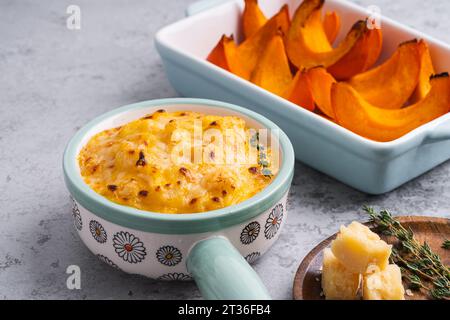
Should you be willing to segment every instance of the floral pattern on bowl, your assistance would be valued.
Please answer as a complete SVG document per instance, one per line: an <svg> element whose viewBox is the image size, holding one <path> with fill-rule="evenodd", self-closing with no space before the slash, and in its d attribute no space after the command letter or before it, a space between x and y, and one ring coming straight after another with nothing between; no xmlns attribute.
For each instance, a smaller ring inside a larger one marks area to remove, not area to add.
<svg viewBox="0 0 450 320"><path fill-rule="evenodd" d="M71 197L73 203L72 214L74 221L74 225L80 236L89 248L99 259L113 268L132 273L140 273L157 280L174 281L181 281L192 280L186 267L184 259L193 245L202 238L206 238L209 234L194 234L178 235L178 243L173 243L173 236L157 234L135 230L119 226L96 216L84 208ZM285 216L284 208L286 204L287 194L277 204L251 220L224 230L223 235L233 243L248 263L253 263L275 242ZM83 222L87 223L88 227L83 229ZM264 237L261 233L262 226L264 226Z"/></svg>

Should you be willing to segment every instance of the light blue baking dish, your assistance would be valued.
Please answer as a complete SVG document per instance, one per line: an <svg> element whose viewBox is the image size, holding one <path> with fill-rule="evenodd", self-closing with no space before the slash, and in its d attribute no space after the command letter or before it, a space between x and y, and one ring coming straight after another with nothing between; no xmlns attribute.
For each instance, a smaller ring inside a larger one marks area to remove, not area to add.
<svg viewBox="0 0 450 320"><path fill-rule="evenodd" d="M382 194L390 191L433 168L450 158L450 113L427 124L392 142L380 143L363 138L315 114L305 110L238 77L207 62L205 58L222 34L240 34L240 17L243 7L243 1L205 0L194 4L186 10L188 17L162 29L157 33L155 41L156 47L162 58L168 78L175 90L184 96L208 98L225 101L241 105L262 114L278 124L288 135L294 146L296 159L357 189L370 194ZM438 72L450 70L450 46L405 26L383 17L382 22L384 38L382 59L390 55L400 42L416 38L427 39ZM353 22L369 15L365 9L345 1L327 0L325 10L336 10L341 16L344 30L348 30ZM283 4L288 3L291 12L299 5L300 1L279 0L259 0L260 6L269 15L274 14Z"/></svg>

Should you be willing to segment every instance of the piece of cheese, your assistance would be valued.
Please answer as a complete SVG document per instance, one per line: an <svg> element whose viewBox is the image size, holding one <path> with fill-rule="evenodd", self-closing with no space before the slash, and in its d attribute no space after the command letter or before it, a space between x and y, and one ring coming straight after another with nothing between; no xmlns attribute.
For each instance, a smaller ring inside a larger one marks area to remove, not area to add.
<svg viewBox="0 0 450 320"><path fill-rule="evenodd" d="M397 265L393 264L387 266L384 270L367 275L363 277L363 296L364 300L405 300L404 296L405 292L403 287L401 273L400 269Z"/></svg>
<svg viewBox="0 0 450 320"><path fill-rule="evenodd" d="M328 248L324 250L322 277L322 289L327 300L353 300L358 299L358 291L360 283L360 275L356 273L351 272L344 267L334 255L331 250Z"/></svg>
<svg viewBox="0 0 450 320"><path fill-rule="evenodd" d="M367 227L357 222L353 222L347 227L343 226L341 227L336 239L332 242L331 247L333 253L347 269L355 273L365 274L369 265L377 265L382 271L388 264L392 246L381 240L379 236L373 232Z"/></svg>

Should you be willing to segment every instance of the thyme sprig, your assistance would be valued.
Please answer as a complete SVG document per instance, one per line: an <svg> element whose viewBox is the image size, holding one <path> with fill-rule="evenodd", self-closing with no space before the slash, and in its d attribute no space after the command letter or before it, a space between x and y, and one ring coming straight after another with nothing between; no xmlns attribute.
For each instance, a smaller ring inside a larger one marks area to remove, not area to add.
<svg viewBox="0 0 450 320"><path fill-rule="evenodd" d="M446 239L443 243L441 247L444 249L449 250L450 250L450 240Z"/></svg>
<svg viewBox="0 0 450 320"><path fill-rule="evenodd" d="M258 153L258 164L262 167L261 174L264 176L269 178L273 176L273 172L269 169L270 165L267 158L266 148L260 142L259 132L257 132L251 137L250 142L251 146L257 149Z"/></svg>
<svg viewBox="0 0 450 320"><path fill-rule="evenodd" d="M392 236L398 239L398 243L393 250L390 258L392 262L401 266L403 277L408 280L410 289L415 290L424 289L432 298L440 300L450 300L450 271L449 267L443 264L439 255L435 253L426 242L422 244L415 239L413 231L404 227L401 223L394 219L391 213L387 210L383 210L378 213L371 207L366 206L363 208L369 215L371 221L378 230L385 235ZM443 249L446 243L450 246L447 239L443 244Z"/></svg>

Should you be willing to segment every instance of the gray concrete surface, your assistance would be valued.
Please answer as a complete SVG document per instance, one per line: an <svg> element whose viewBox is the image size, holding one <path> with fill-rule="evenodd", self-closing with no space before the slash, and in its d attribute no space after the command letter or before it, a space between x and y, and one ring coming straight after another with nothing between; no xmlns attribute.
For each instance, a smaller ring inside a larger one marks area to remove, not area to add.
<svg viewBox="0 0 450 320"><path fill-rule="evenodd" d="M0 0L0 298L19 299L195 299L202 298L193 283L161 283L115 271L100 262L81 243L72 226L69 201L62 177L61 160L64 147L69 138L90 119L118 106L142 100L177 96L167 81L159 58L153 46L152 37L159 28L183 17L184 10L191 1L160 0L134 1L89 0L20 1ZM450 217L450 162L443 165L387 195L375 197L362 194L297 162L295 178L289 201L290 214L287 225L277 244L254 266L275 299L290 299L293 276L301 259L317 242L335 232L339 225L355 219L365 219L360 209L364 203L387 208L398 214L421 214ZM384 14L450 43L449 1L421 0L366 0L354 2L364 5L375 4L381 7ZM78 4L82 11L82 30L69 32L66 27L66 9L69 4ZM82 289L70 291L66 287L66 267L73 264L80 265L82 272Z"/></svg>

